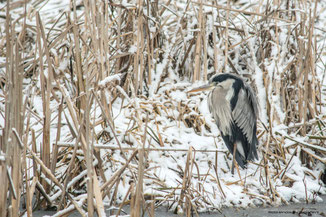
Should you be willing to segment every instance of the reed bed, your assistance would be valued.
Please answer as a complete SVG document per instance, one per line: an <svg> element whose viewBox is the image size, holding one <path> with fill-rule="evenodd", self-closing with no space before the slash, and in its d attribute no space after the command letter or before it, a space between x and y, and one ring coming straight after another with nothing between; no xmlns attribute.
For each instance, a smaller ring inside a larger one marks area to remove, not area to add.
<svg viewBox="0 0 326 217"><path fill-rule="evenodd" d="M189 216L198 212L219 210L224 206L247 207L295 202L303 199L309 202L319 200L318 194L326 193L326 174L325 55L325 3L321 1L185 1L158 0L102 1L12 1L0 2L0 128L0 216L32 215L34 209L57 209L57 216L66 216L74 210L85 216L121 215L125 205L130 205L130 216L154 215L156 206L167 206L169 210ZM213 74L224 72L240 74L254 87L259 103L260 117L258 123L259 151L260 160L249 164L248 169L239 171L233 177L230 173L231 157L224 146L215 124L205 106L206 93L186 95L186 91L210 78Z"/></svg>

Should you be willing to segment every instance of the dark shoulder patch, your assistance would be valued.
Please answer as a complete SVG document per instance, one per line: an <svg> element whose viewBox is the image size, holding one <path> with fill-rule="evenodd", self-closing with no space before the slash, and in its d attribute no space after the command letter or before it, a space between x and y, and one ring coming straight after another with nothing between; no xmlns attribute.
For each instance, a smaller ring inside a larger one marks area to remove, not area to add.
<svg viewBox="0 0 326 217"><path fill-rule="evenodd" d="M234 94L232 98L231 99L231 108L232 112L235 107L238 100L238 96L241 89L244 88L244 83L242 79L237 77L236 76L235 81L233 84Z"/></svg>

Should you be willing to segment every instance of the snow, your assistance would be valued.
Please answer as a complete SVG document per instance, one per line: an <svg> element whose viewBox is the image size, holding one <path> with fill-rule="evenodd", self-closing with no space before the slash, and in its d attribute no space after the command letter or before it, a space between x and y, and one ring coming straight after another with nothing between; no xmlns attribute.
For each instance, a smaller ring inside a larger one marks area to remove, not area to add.
<svg viewBox="0 0 326 217"><path fill-rule="evenodd" d="M267 75L281 84L283 78L279 76L294 59L289 50L287 43L293 44L296 39L288 36L289 32L296 24L281 22L278 26L280 32L270 31L272 39L278 37L278 41L270 41L271 54L259 63L256 54L260 41L256 35L247 36L248 48L242 51L243 37L230 31L229 39L231 44L236 44L232 61L240 74L249 74L253 85L256 89L260 115L258 130L262 135L259 142L259 160L254 163L249 163L248 168L232 175L230 171L232 158L222 140L214 120L212 118L207 105L207 93L187 95L186 91L205 83L207 81L190 82L191 78L180 78L178 70L186 74L193 71L194 63L188 57L183 68L179 68L194 34L200 31L196 14L191 12L183 14L188 20L187 26L179 31L182 26L181 12L177 7L184 9L185 1L178 1L162 14L172 26L163 26L162 31L170 38L161 44L162 58L154 60L151 84L148 84L148 90L143 89L143 94L137 98L131 87L125 89L117 84L122 78L122 74L113 74L99 81L100 90L96 90L97 96L104 92L112 118L114 130L102 123L101 108L96 104L92 104L91 123L100 123L92 128L92 133L97 136L94 147L100 150L104 175L107 180L127 162L118 147L135 149L143 146L152 150L146 151L144 189L145 194L154 195L164 199L180 197L186 164L191 164L189 173L191 177L187 187L193 203L198 202L200 211L215 210L225 206L244 207L270 204L277 205L283 202L296 202L300 200L319 200L317 193L326 193L326 187L317 179L326 166L318 161L315 168L309 169L300 161L300 151L320 156L318 150L326 153L326 148L312 143L308 136L302 136L288 129L296 123L285 124L286 115L282 102L282 97L274 86L264 84ZM49 30L57 14L65 12L70 13L69 1L57 1L52 0L34 7L28 3L32 15L27 21L29 25L36 26L34 13L39 11L43 22ZM35 94L31 101L31 127L36 133L37 152L41 151L43 123L43 101L40 95ZM122 201L130 186L131 181L135 181L138 164L138 160L133 160L121 176L121 183L118 187L117 193L118 203ZM74 125L68 109L64 106L61 125L61 144L74 146L76 140L71 134L71 130L78 132ZM222 37L216 44L218 52L216 72L232 72L228 65L224 71L224 40ZM51 144L56 143L58 104L54 99L50 104L53 121L50 134ZM227 24L216 20L217 12L212 8L204 6L204 11L211 12L213 16L209 16L205 30L209 33L214 27ZM323 50L317 63L316 72L318 78L326 85L325 72L326 55ZM82 170L68 182L68 188L85 184L86 170ZM234 28L244 29L248 35L251 30L248 20L237 17L234 21ZM263 163L265 152L278 156L284 154L285 160L271 156L267 166L270 177L266 177L266 170L258 165ZM70 84L62 82L61 87L67 97L73 99L76 91ZM279 120L273 119L271 136L273 141L267 146L268 137L263 125L269 127L269 120L275 113ZM69 62L67 58L57 66L56 71L58 76L68 68ZM61 161L55 175L63 177L68 165ZM61 189L55 188L51 192L51 201L55 202L62 194ZM319 29L325 25L326 11L320 15L321 21L316 23ZM248 11L249 1L242 0L237 7ZM39 92L41 85L38 79L30 95ZM270 186L280 195L273 203ZM86 198L85 194L75 198L78 204L82 205ZM126 49L133 56L137 51L137 46L133 45ZM321 102L326 102L326 88L322 85ZM78 161L84 161L83 152L80 148L77 152ZM117 99L113 100L114 93L107 86L114 87L119 94ZM277 153L276 142L279 142L285 153ZM214 49L208 46L208 56L213 59ZM17 19L22 10L17 8L12 15ZM123 154L130 158L132 150L124 149ZM136 6L123 0L122 5L131 8ZM158 31L157 26L148 26L151 33ZM0 114L0 127L4 128L4 118ZM142 143L147 120L146 143ZM2 115L5 108L1 100L0 110ZM300 35L298 39L303 42L308 39ZM69 147L65 158L71 159ZM73 205L69 205L64 211L73 210ZM214 66L210 66L208 72L215 72ZM178 42L180 33L184 35L183 40ZM266 114L269 105L272 115ZM99 176L100 186L105 182ZM189 154L193 161L186 162ZM323 38L317 45L323 46ZM320 110L326 112L325 104ZM5 161L4 156L0 156L0 161ZM105 197L105 201L110 203L110 198ZM264 27L273 28L272 23ZM0 63L4 63L5 59L1 57ZM324 120L323 114L317 119ZM322 30L315 34L325 34ZM107 136L99 137L102 132ZM174 56L179 57L173 63ZM33 165L30 159L27 164ZM94 166L98 163L94 158ZM323 127L320 132L326 131ZM63 211L56 214L58 217ZM124 52L117 50L118 54ZM244 70L242 64L247 66ZM5 3L0 3L1 8ZM302 18L297 17L298 22ZM176 68L172 67L175 62ZM230 57L232 52L228 51ZM193 53L194 48L189 53ZM109 149L101 148L105 146Z"/></svg>
<svg viewBox="0 0 326 217"><path fill-rule="evenodd" d="M109 83L115 81L120 81L121 75L122 74L115 74L107 77L101 81L99 83L100 86L105 86Z"/></svg>
<svg viewBox="0 0 326 217"><path fill-rule="evenodd" d="M235 204L236 206L245 207L251 204L249 196L243 193L244 187L233 183L230 188L228 183L239 182L238 177L231 175L227 167L230 167L232 159L225 158L226 147L218 136L217 129L213 121L209 115L205 94L201 94L187 98L183 92L175 88L174 84L168 84L154 96L149 98L145 101L139 100L139 106L145 110L151 110L151 105L165 105L165 96L161 93L167 91L173 100L168 108L161 112L161 115L156 117L156 122L161 122L157 131L155 120L148 122L148 127L154 130L154 134L160 133L162 140L172 148L179 149L181 148L188 149L192 147L196 150L216 149L215 144L218 143L218 149L223 152L218 152L218 176L221 182L222 188L227 197L226 199L214 189L216 177L208 165L214 163L215 153L205 152L196 152L194 156L198 167L198 171L194 169L192 172L194 176L199 170L201 175L208 173L213 179L208 179L204 182L200 182L207 194L207 197L216 202L216 209L223 205L228 205ZM178 187L182 180L174 171L175 168L184 168L185 161L187 157L187 153L183 152L174 152L170 151L160 152L153 151L148 153L147 160L149 164L149 168L156 168L151 173L153 177L157 177L168 188ZM189 106L198 107L197 114L194 109L190 114L195 115L204 119L206 123L211 123L210 126L214 126L211 133L207 132L197 133L192 129L185 126L183 122L175 122L168 117L176 112L171 109L177 106L181 103ZM289 200L294 197L297 199L305 199L305 194L298 193L302 187L303 166L297 163L300 160L295 156L292 162L296 167L291 169L299 173L289 175L292 179L296 181L295 190L284 186L283 181L274 183L274 187L278 189L281 187L288 190L283 192L281 196ZM262 174L256 171L258 167L250 164L247 170L240 171L241 177L245 177L249 174L256 174L247 178L246 185L250 186L251 192L256 192L257 196L265 191L259 181ZM131 115L126 119L132 119L132 112L118 112L122 105L114 106L113 114L119 114L116 118L116 124L118 130L127 129L127 122L122 122L120 117L127 114ZM316 186L321 187L312 179L306 178L307 186L314 186L308 195L311 199L312 192L316 190ZM148 180L149 182L144 189L145 192L156 192L152 182ZM126 141L138 144L139 138L132 136ZM199 181L195 178L192 182L192 188L198 186ZM150 145L159 148L159 143L153 143ZM185 90L191 84L184 83ZM259 199L254 202L259 204ZM126 190L121 190L121 192L126 192ZM192 85L197 86L198 84Z"/></svg>
<svg viewBox="0 0 326 217"><path fill-rule="evenodd" d="M137 46L133 45L131 46L130 47L128 51L130 53L136 53L137 51Z"/></svg>

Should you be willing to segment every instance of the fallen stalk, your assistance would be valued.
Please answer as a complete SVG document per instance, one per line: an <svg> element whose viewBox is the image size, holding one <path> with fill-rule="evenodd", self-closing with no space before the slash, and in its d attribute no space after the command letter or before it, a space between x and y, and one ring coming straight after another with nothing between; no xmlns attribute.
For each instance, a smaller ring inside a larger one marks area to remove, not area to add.
<svg viewBox="0 0 326 217"><path fill-rule="evenodd" d="M120 147L108 145L94 145L94 148L103 149L120 150L131 150L133 151L138 149L138 147ZM175 148L145 148L146 151L173 151L188 152L189 150L190 149L185 149L179 148L181 149ZM192 151L201 152L216 152L227 153L227 151L225 150L216 149L200 150L193 149ZM58 147L73 147L75 146L74 143L60 142L57 143ZM80 147L79 145L78 147Z"/></svg>

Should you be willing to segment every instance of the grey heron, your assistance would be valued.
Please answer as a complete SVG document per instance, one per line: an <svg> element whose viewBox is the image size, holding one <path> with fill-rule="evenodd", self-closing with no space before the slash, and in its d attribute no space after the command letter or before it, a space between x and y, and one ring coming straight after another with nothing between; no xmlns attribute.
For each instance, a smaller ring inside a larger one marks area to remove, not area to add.
<svg viewBox="0 0 326 217"><path fill-rule="evenodd" d="M214 76L210 79L208 84L199 87L189 91L187 93L207 90L211 90L208 96L208 104L209 110L213 117L224 141L228 149L233 154L232 173L234 175L234 158L241 167L241 168L245 168L248 160L258 159L257 151L258 141L256 134L258 110L256 97L252 88L240 77L236 75L227 73L223 73Z"/></svg>

